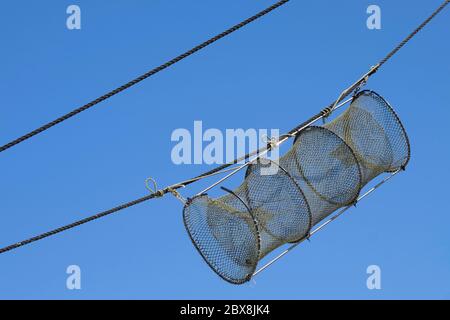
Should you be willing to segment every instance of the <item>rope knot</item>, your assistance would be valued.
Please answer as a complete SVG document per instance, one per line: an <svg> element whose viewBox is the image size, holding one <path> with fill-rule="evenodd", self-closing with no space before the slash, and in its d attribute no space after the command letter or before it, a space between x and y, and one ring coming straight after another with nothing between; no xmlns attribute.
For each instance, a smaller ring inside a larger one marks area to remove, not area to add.
<svg viewBox="0 0 450 320"><path fill-rule="evenodd" d="M164 196L165 193L164 190L158 190L155 192L152 193L156 196L155 197L159 198Z"/></svg>
<svg viewBox="0 0 450 320"><path fill-rule="evenodd" d="M330 117L333 111L335 106L330 107L332 106L326 108L321 112L322 120L323 124L325 124L327 119Z"/></svg>
<svg viewBox="0 0 450 320"><path fill-rule="evenodd" d="M156 180L152 178L147 178L145 181L145 185L147 190L148 190L157 198L163 197L166 192L163 190L159 190L157 184ZM153 187L152 187L149 185L150 181L153 185Z"/></svg>
<svg viewBox="0 0 450 320"><path fill-rule="evenodd" d="M166 193L170 193L184 204L186 203L186 199L183 198L181 194L176 190L179 188L183 188L186 186L182 184L171 186L170 186L164 189L158 189L157 183L155 179L151 178L147 178L145 181L146 188L150 191L152 195L157 198L163 197ZM149 185L150 181L154 185L152 186Z"/></svg>

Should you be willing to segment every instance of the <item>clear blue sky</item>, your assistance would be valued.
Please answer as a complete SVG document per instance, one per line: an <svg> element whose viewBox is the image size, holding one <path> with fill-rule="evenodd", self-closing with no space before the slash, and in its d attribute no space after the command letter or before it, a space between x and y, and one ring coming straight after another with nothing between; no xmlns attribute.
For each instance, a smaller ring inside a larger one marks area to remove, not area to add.
<svg viewBox="0 0 450 320"><path fill-rule="evenodd" d="M0 256L0 298L271 298L450 298L450 246L448 192L450 151L448 142L450 51L449 33L450 7L372 79L368 86L382 94L394 105L405 125L412 143L412 159L409 169L314 238L257 278L255 283L237 287L223 282L207 267L190 242L183 226L180 203L171 197L146 203L82 227ZM144 178L154 175L162 186L196 175L209 166L175 166L170 159L172 131L177 128L192 128L194 120L201 120L207 128L279 128L284 132L321 109L386 53L440 4L442 0L418 1L361 1L293 1L270 15L94 109L0 155L0 242L3 246L144 195ZM19 0L2 3L0 14L0 107L0 139L2 144L108 91L273 3L267 0L223 1L155 1L120 0L26 1ZM382 7L382 31L371 31L366 28L366 7L376 3ZM69 4L78 4L82 10L82 31L66 30L66 9ZM369 291L366 287L366 268L373 263L382 268L382 291ZM66 290L66 267L73 264L80 265L82 272L82 291ZM185 196L193 195L196 189L182 191Z"/></svg>

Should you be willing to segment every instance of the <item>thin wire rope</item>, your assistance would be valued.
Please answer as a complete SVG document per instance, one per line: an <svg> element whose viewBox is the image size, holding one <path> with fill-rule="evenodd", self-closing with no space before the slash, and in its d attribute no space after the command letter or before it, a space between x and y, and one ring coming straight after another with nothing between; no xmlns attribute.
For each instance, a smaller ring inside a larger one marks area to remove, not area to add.
<svg viewBox="0 0 450 320"><path fill-rule="evenodd" d="M282 0L264 10L221 33L213 37L178 56L123 85L82 106L26 134L0 147L0 153L5 151L61 123L71 118L80 113L89 109L102 102L135 85L186 58L206 47L238 30L256 20L262 17L290 1L291 0Z"/></svg>
<svg viewBox="0 0 450 320"><path fill-rule="evenodd" d="M320 225L311 232L307 238L305 238L298 242L293 244L274 258L268 262L260 268L253 274L252 278L256 276L278 261L302 243L307 239L310 239L313 235L317 233L321 230L326 226L335 220L343 214L354 205L350 205L341 209L339 212ZM358 202L362 200L368 196L388 181L400 172L402 170L397 170L389 175L380 182L366 192L357 199Z"/></svg>
<svg viewBox="0 0 450 320"><path fill-rule="evenodd" d="M197 194L197 196L204 194L213 188L245 168L259 159L268 153L272 148L266 147L263 151L259 150L254 158L250 160L242 165L237 167L230 173L209 186L205 189ZM294 132L288 134L282 135L282 138L276 143L276 147L278 147L282 144L288 140L293 137L301 131L310 126L319 120L324 118L328 115L326 113L322 113L319 117L317 117L313 120L305 124ZM334 106L332 111L335 111L349 102L354 99L351 98L339 104Z"/></svg>
<svg viewBox="0 0 450 320"><path fill-rule="evenodd" d="M26 240L22 241L10 246L0 249L0 254L23 246L61 232L100 218L141 203L161 196L174 190L184 187L190 184L228 168L242 160L246 160L253 156L258 154L261 150L257 150L231 162L215 168L196 177L174 185L165 188L147 196L127 203L87 218L68 225ZM440 7L405 39L379 63L368 72L365 79L359 79L354 85L350 87L334 102L328 107L323 110L319 113L290 131L287 136L291 137L296 132L307 123L314 121L327 115L332 111L334 106L344 99L346 99L351 92L367 81L369 77L375 73L378 69L390 59L408 42L432 20L437 14L443 10L450 0L446 0ZM282 1L274 5L274 6L283 4L288 1ZM0 152L3 151L0 147Z"/></svg>
<svg viewBox="0 0 450 320"><path fill-rule="evenodd" d="M216 172L208 174L201 175L195 178L190 179L186 180L181 183L176 184L172 186L172 188L177 187L182 188L186 186L186 184L195 182L199 180L207 178L225 173L238 169L236 167L232 167L230 168L221 170L221 171ZM147 186L147 181L157 182L152 178L148 178L147 180L146 178L146 184ZM159 190L153 190L149 188L147 187L148 190L153 192L154 193Z"/></svg>
<svg viewBox="0 0 450 320"><path fill-rule="evenodd" d="M450 3L450 0L445 0L437 9L421 24L410 34L393 50L379 63L379 67L383 65L389 60L402 48L416 35L428 24Z"/></svg>
<svg viewBox="0 0 450 320"><path fill-rule="evenodd" d="M0 249L0 254L13 250L26 245L40 240L54 235L62 232L79 226L98 219L112 214L122 210L136 205L143 202L147 201L156 197L155 193L141 198L127 203L89 217L75 222L62 227L57 228L34 237L28 239Z"/></svg>

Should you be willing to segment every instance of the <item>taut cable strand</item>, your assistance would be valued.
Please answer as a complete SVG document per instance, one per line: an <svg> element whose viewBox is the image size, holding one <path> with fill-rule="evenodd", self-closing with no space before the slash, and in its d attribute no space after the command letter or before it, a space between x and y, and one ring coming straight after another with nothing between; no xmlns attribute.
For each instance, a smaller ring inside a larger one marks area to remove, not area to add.
<svg viewBox="0 0 450 320"><path fill-rule="evenodd" d="M245 160L264 151L271 147L267 147L257 150L231 162L215 168L196 177L155 192L149 195L127 203L114 208L62 227L42 234L34 237L0 249L0 254L4 253L23 246L45 238L100 218L147 201L164 195L170 192L191 184L204 178L215 174L243 160ZM437 14L443 10L450 0L446 0L430 17L415 30L398 46L390 53L377 65L371 68L369 72L361 78L354 84L344 91L338 99L316 115L299 125L288 133L285 137L292 137L302 128L328 114L329 110L347 97L353 90L357 88L379 69L379 67L389 60L394 55L409 41L431 21ZM276 8L288 1L281 1L259 14L263 15ZM0 148L0 152L7 149Z"/></svg>
<svg viewBox="0 0 450 320"><path fill-rule="evenodd" d="M135 79L121 86L86 104L30 132L0 147L0 152L3 152L53 127L54 126L79 114L131 87L152 76L186 58L192 55L198 51L229 35L256 20L264 16L274 10L290 1L291 0L282 0L264 10L219 34L202 43L169 61L157 67Z"/></svg>
<svg viewBox="0 0 450 320"><path fill-rule="evenodd" d="M112 214L122 210L136 205L156 197L154 193L149 195L141 198L127 203L97 214L81 220L75 222L59 228L43 233L39 235L8 246L0 249L0 254L13 250L26 245L40 240L54 235L62 232L79 226L84 224Z"/></svg>
<svg viewBox="0 0 450 320"><path fill-rule="evenodd" d="M447 0L442 3L442 5L435 10L432 15L427 18L423 23L410 34L393 50L379 63L379 67L383 65L390 59L405 45L418 33L428 24L433 20L437 14L438 14L449 4L450 0Z"/></svg>

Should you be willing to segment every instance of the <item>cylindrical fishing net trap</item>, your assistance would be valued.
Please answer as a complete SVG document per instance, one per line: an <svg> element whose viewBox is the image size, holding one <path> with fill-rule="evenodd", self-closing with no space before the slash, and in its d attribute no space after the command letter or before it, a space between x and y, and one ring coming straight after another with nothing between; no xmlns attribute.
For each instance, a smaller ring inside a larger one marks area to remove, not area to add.
<svg viewBox="0 0 450 320"><path fill-rule="evenodd" d="M221 277L230 283L239 284L249 281L256 269L258 262L273 250L287 243L295 243L308 237L312 227L338 209L355 203L363 187L374 178L385 172L393 172L405 168L410 158L410 145L404 128L395 112L383 98L373 91L362 91L354 97L349 108L334 120L322 126L311 126L299 132L296 136L293 147L275 163L266 159L253 162L248 166L244 182L234 191L223 188L227 194L215 200L203 194L187 200L183 212L184 223L192 242L209 266Z"/></svg>
<svg viewBox="0 0 450 320"><path fill-rule="evenodd" d="M183 218L186 229L196 249L216 274L230 283L241 284L248 281L341 215L353 205L370 194L406 167L410 159L410 144L402 123L388 102L375 92L367 90L359 92L367 83L370 77L376 73L449 4L450 0L444 0L440 6L381 60L349 87L342 91L339 97L329 106L277 139L272 139L262 148L189 179L158 189L156 181L151 177L146 180L146 187L151 193L87 217L1 248L0 254L8 252L66 231L156 198L171 194L184 203ZM289 1L282 0L180 55L90 102L0 147L1 153L47 130L108 99L184 59L249 24ZM205 193L245 168L245 179L237 189L231 190L222 187L226 194L215 199ZM178 190L201 180L232 171L192 198L184 199ZM280 158L273 162L262 157L291 138L295 139L292 147ZM325 119L350 101L350 106L332 121L321 126L314 125L319 119ZM258 263L276 249L287 244L286 249L257 269ZM361 192L366 185L383 173L390 173L372 186ZM345 100L352 94L352 98Z"/></svg>

